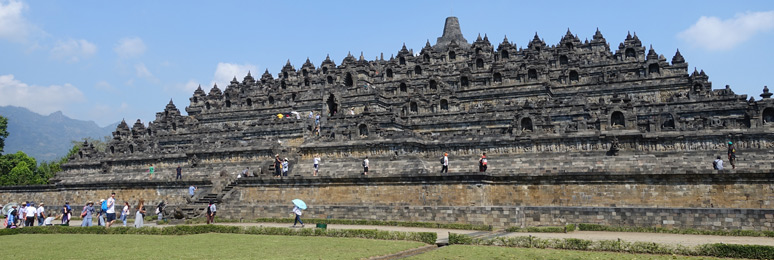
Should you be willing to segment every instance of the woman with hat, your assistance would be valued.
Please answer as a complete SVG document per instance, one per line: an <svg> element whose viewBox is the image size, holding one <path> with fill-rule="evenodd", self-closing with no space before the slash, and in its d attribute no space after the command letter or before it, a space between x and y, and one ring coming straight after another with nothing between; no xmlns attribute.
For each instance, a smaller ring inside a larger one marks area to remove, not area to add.
<svg viewBox="0 0 774 260"><path fill-rule="evenodd" d="M289 166L288 158L284 158L284 161L282 163L282 168L283 176L287 177L288 176Z"/></svg>
<svg viewBox="0 0 774 260"><path fill-rule="evenodd" d="M92 201L88 201L86 205L82 208L81 216L83 220L81 226L83 227L87 227L92 226L92 217L94 212L93 203Z"/></svg>

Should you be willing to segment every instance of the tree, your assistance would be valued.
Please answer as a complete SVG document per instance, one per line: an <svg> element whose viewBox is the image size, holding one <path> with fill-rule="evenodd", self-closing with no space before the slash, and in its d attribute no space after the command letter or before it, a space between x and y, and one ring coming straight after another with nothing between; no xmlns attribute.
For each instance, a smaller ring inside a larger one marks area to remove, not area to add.
<svg viewBox="0 0 774 260"><path fill-rule="evenodd" d="M4 148L4 144L5 138L7 138L9 134L7 131L7 126L8 120L6 117L0 116L0 153L2 153Z"/></svg>

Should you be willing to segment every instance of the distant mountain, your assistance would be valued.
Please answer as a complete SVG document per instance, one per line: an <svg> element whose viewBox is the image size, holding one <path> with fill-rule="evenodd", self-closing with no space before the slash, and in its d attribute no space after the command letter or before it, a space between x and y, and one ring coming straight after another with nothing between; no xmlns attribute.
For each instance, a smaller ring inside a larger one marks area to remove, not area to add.
<svg viewBox="0 0 774 260"><path fill-rule="evenodd" d="M10 106L0 106L0 115L8 118L8 129L9 135L5 141L4 154L14 153L21 150L31 157L36 158L38 162L55 160L67 154L72 145L73 140L82 140L87 137L98 139L111 135L118 123L111 124L105 127L99 127L95 122L78 120L69 118L58 111L46 116L35 113L25 108Z"/></svg>

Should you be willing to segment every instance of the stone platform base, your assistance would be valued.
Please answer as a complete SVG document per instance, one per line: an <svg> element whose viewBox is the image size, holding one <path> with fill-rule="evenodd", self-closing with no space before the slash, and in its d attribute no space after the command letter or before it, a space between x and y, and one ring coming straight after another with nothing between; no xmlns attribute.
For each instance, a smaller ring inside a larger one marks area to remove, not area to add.
<svg viewBox="0 0 774 260"><path fill-rule="evenodd" d="M774 209L733 209L711 208L642 208L620 207L535 207L531 206L519 207L484 206L477 207L419 206L318 206L307 208L303 217L321 219L329 218L336 219L396 221L405 221L491 225L496 228L536 226L562 226L568 224L587 223L614 226L626 226L703 229L718 230L774 230ZM219 207L218 216L229 219L292 218L292 205L269 205L225 204Z"/></svg>

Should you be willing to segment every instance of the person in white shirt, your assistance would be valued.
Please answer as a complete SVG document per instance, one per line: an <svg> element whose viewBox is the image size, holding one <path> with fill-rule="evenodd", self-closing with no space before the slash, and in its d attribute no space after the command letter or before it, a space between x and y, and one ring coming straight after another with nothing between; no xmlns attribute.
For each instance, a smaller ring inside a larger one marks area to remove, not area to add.
<svg viewBox="0 0 774 260"><path fill-rule="evenodd" d="M714 160L713 165L715 170L723 170L724 166L723 165L723 161L720 156L717 156L716 160Z"/></svg>
<svg viewBox="0 0 774 260"><path fill-rule="evenodd" d="M25 211L26 212L25 216L26 216L25 226L29 226L28 227L34 226L34 223L37 210L35 207L29 204L27 204Z"/></svg>
<svg viewBox="0 0 774 260"><path fill-rule="evenodd" d="M43 223L44 226L53 226L52 221L56 219L55 217L56 213L52 213L52 215L46 218Z"/></svg>
<svg viewBox="0 0 774 260"><path fill-rule="evenodd" d="M292 211L295 215L295 218L293 227L295 227L297 223L300 223L302 228L303 226L304 228L304 224L301 220L300 217L302 214L302 212L300 208L296 206L295 205Z"/></svg>
<svg viewBox="0 0 774 260"><path fill-rule="evenodd" d="M442 161L442 168L441 173L448 173L448 153L444 153L444 155Z"/></svg>
<svg viewBox="0 0 774 260"><path fill-rule="evenodd" d="M40 203L39 206L36 211L36 216L38 220L38 225L41 226L44 224L45 216L45 212L44 203Z"/></svg>
<svg viewBox="0 0 774 260"><path fill-rule="evenodd" d="M116 219L115 204L115 193L111 193L111 197L107 200L107 212L106 210L107 216L106 227L108 228L113 224Z"/></svg>
<svg viewBox="0 0 774 260"><path fill-rule="evenodd" d="M363 175L367 175L368 173L369 165L369 161L367 155L363 161L362 165L364 169Z"/></svg>
<svg viewBox="0 0 774 260"><path fill-rule="evenodd" d="M313 176L317 176L319 168L319 163L321 159L320 160L319 155L316 155L314 159L313 158L314 168Z"/></svg>
<svg viewBox="0 0 774 260"><path fill-rule="evenodd" d="M123 222L123 226L126 227L127 225L127 220L129 213L129 205L126 201L122 211L121 219Z"/></svg>

